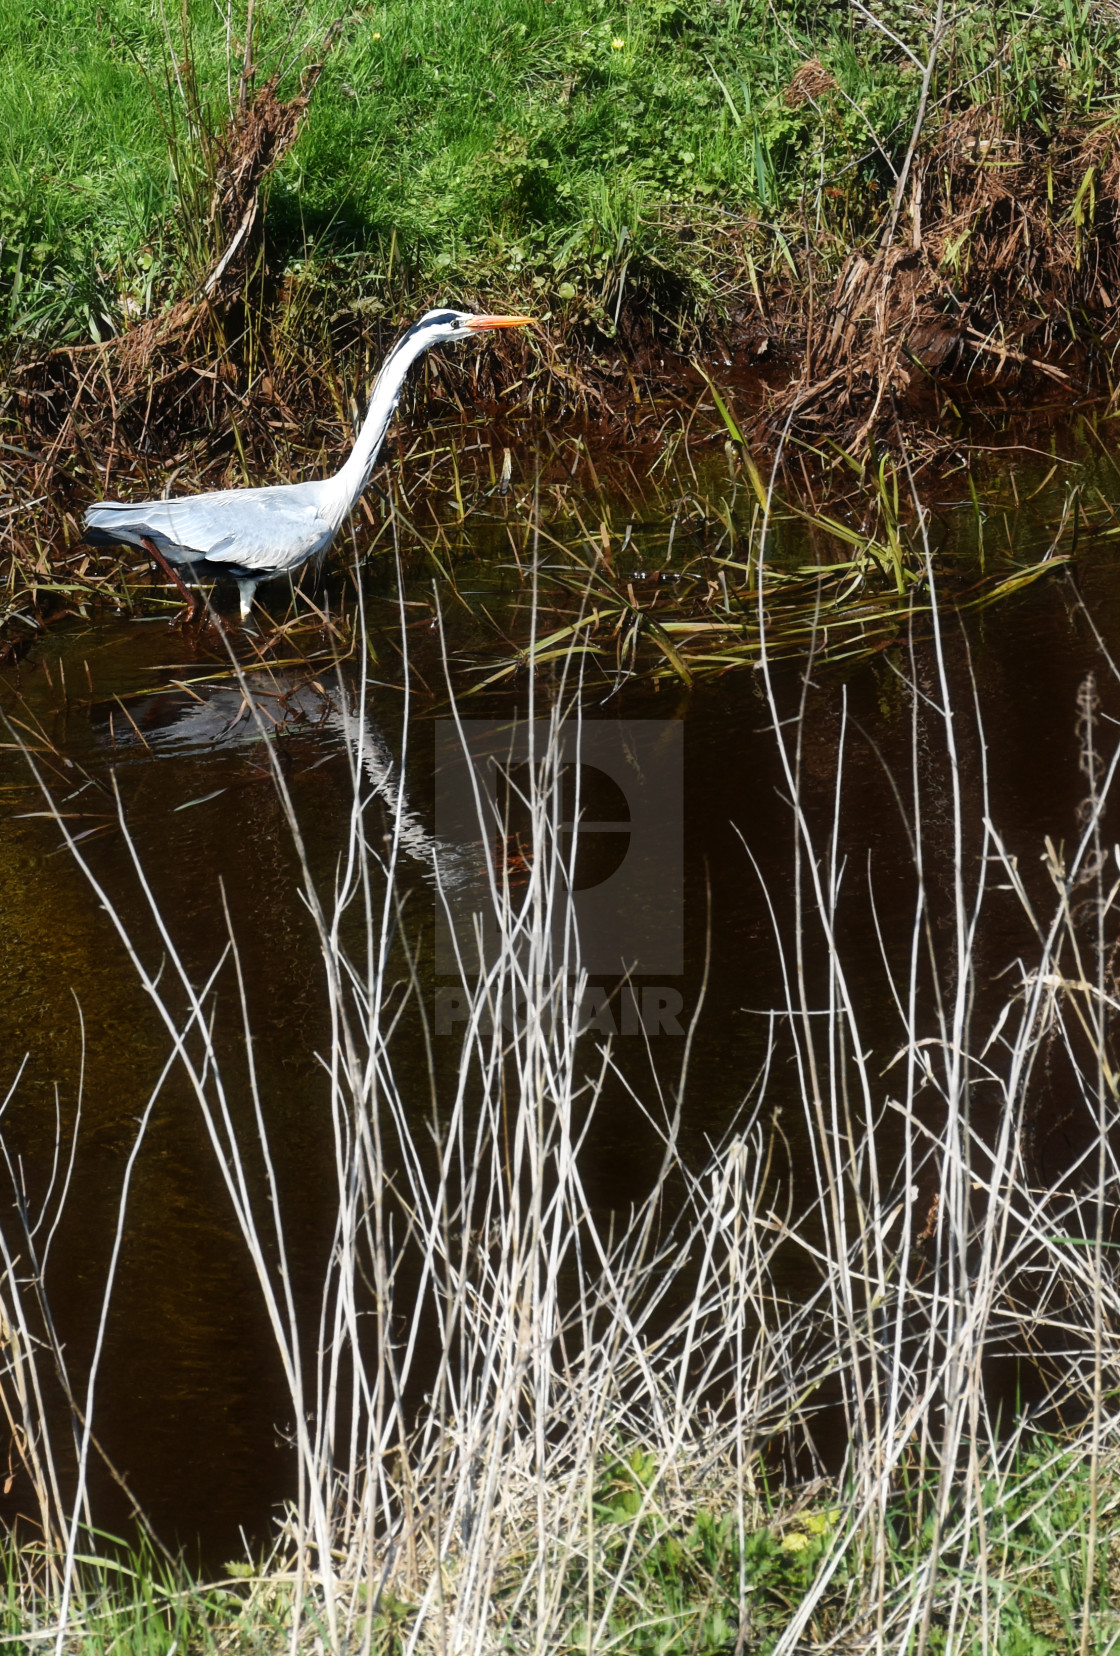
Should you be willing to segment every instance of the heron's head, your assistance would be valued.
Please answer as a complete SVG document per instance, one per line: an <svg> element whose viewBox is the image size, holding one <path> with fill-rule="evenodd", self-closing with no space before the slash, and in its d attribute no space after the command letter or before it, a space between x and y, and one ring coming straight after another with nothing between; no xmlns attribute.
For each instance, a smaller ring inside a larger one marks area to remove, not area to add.
<svg viewBox="0 0 1120 1656"><path fill-rule="evenodd" d="M504 315L470 313L446 309L428 311L409 331L414 335L422 337L425 345L465 340L481 332L495 329L527 326L532 324L533 318Z"/></svg>

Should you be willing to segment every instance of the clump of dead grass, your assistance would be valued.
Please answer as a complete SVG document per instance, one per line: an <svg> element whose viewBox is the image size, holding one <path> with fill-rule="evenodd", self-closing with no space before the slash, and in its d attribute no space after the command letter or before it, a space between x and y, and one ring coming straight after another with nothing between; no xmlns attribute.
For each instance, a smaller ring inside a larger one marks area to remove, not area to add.
<svg viewBox="0 0 1120 1656"><path fill-rule="evenodd" d="M933 411L945 406L938 387L944 385L950 402L964 390L974 399L1025 379L1062 393L1084 392L1095 377L1107 379L1116 337L1116 297L1120 295L1120 122L1106 121L1088 132L1068 129L1047 139L1038 131L1008 128L998 101L946 121L917 156L894 240L851 251L824 297L804 314L800 369L772 400L771 419L810 433L828 432L849 450L865 452L873 438L892 441L897 414L924 400Z"/></svg>

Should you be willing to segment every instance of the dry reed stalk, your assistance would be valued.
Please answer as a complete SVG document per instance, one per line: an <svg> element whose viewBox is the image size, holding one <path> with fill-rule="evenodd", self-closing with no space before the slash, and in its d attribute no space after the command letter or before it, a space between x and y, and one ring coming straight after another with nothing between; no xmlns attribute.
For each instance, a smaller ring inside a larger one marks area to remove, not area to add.
<svg viewBox="0 0 1120 1656"><path fill-rule="evenodd" d="M388 814L373 817L368 651L338 695L353 797L342 860L329 890L316 885L288 779L266 743L320 950L331 1025L323 1128L333 1146L335 1223L320 1305L309 1312L291 1298L283 1213L270 1155L271 1109L253 1071L253 1033L233 928L227 946L243 1009L245 1068L213 1042L209 982L194 983L119 813L146 922L157 927L179 1013L59 817L59 825L159 1013L199 1109L267 1309L292 1401L299 1486L289 1521L292 1651L322 1635L336 1651L372 1650L388 1601L410 1606L398 1629L406 1652L603 1649L644 1616L643 1561L706 1506L733 1514L741 1645L753 1617L769 1616L775 1656L792 1656L811 1637L901 1652L998 1624L992 1563L974 1579L956 1567L996 1524L1007 1491L1027 1500L1038 1476L1015 1470L1030 1420L997 1428L984 1369L993 1351L1052 1347L1051 1404L1075 1415L1098 1492L1117 1445L1120 1290L1102 1234L1120 1202L1108 1045L1117 996L1108 955L1116 887L1104 888L1097 828L1120 758L1092 768L1080 836L1066 861L1052 858L1053 905L1045 912L988 817L979 706L957 706L937 609L932 644L914 643L910 664L913 772L898 785L913 857L913 928L902 957L885 938L882 968L896 1023L897 1058L871 1048L841 939L846 718L826 809L807 785L808 669L790 707L764 653L761 675L790 804L793 922L772 911L776 987L767 1057L738 1124L698 1170L679 1148L688 1052L673 1090L638 1078L609 1045L579 1035L580 943L567 893L572 867L562 832L562 724L579 716L580 679L573 662L546 705L531 678L526 715L544 721L523 784L532 851L523 885L486 853L474 897L498 941L459 965L468 1018L450 1075L433 1065L421 1100L398 1059L399 981L423 995L397 877L418 825L405 793L415 736L406 713L400 762L372 783ZM746 1564L754 1537L796 1535L796 1501L768 1509L759 1492L768 1453L811 1445L819 1397L843 1417L846 1464L823 1508L821 1555L780 1624ZM642 1095L662 1163L633 1215L607 1223L585 1188L581 1151L609 1079ZM1081 1163L1040 1187L1029 1146L1044 1051L1060 1057L1085 1113ZM1019 899L1034 951L1000 1007L980 1011L978 938L995 869ZM796 1209L781 1201L782 1151L767 1114L778 1057L794 1059L812 1169ZM917 1547L900 1557L890 1540L892 1515L915 1472L923 1483ZM64 1646L79 1506L53 1518L67 1536L57 1642ZM625 1522L601 1516L606 1492L622 1478L630 1502ZM238 1131L230 1100L235 1082L252 1101L249 1134ZM437 848L430 869L439 902L456 901ZM254 1201L247 1174L249 1152L263 1157L265 1196ZM429 1330L439 1355L415 1399ZM400 636L407 696L409 635L402 591ZM13 1417L20 1406L16 1371L2 1378ZM478 795L482 847L496 827ZM536 586L541 547L528 546L527 576ZM772 474L759 557L765 564ZM999 1102L981 1119L982 1090Z"/></svg>

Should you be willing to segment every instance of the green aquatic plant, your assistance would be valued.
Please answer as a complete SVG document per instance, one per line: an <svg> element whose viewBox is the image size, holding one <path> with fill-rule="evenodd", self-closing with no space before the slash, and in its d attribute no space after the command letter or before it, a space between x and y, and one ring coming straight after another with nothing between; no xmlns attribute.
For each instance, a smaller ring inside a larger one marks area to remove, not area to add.
<svg viewBox="0 0 1120 1656"><path fill-rule="evenodd" d="M1067 567L1080 547L1105 543L1118 532L1107 501L1088 513L1077 482L1053 505L1056 518L1036 545L987 564L981 543L978 556L942 567L928 561L919 523L905 523L900 515L900 471L885 458L846 500L843 516L771 490L751 457L735 419L713 386L717 409L731 437L747 486L722 497L714 487L695 508L709 546L700 554L669 564L677 518L643 531L641 567L620 568L604 551L601 535L586 528L576 509L577 536L565 531L562 521L535 529L550 551L540 588L548 609L532 640L496 664L480 663L478 690L508 681L528 666L551 667L572 651L616 684L633 674L691 682L740 667L758 667L762 661L809 657L822 663L857 659L924 635L940 607L964 613L986 608Z"/></svg>

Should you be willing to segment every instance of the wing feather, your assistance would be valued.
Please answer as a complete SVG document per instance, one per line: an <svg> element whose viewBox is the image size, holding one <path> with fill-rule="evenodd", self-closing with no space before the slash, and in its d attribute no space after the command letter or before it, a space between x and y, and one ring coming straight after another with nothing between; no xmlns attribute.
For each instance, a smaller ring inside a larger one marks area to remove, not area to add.
<svg viewBox="0 0 1120 1656"><path fill-rule="evenodd" d="M310 483L254 489L219 491L193 497L135 503L105 502L89 507L85 517L87 538L140 545L149 537L172 563L188 563L199 558L264 572L293 569L329 544L335 531L332 522L319 511L325 503L322 483Z"/></svg>

